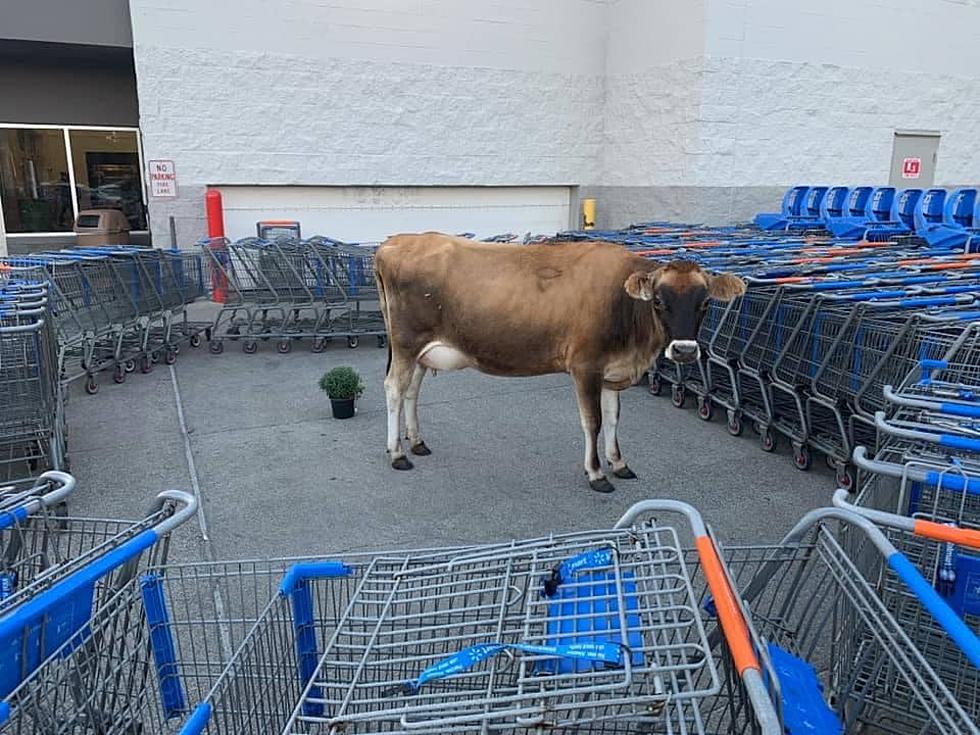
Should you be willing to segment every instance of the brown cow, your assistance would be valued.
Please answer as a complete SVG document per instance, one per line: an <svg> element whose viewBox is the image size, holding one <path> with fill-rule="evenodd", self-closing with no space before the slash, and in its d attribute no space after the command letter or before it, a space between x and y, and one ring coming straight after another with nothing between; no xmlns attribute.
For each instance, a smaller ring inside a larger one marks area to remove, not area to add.
<svg viewBox="0 0 980 735"><path fill-rule="evenodd" d="M709 298L729 300L744 292L744 282L729 274L711 276L692 263L678 260L663 266L639 257L614 244L569 242L529 245L477 243L437 232L391 236L377 251L374 266L389 342L389 362L385 384L388 415L387 446L394 469L405 470L413 468L400 444L400 417L403 404L410 451L417 456L431 454L420 434L417 407L420 386L427 370L449 370L470 367L498 376L529 376L567 372L574 380L585 440L585 468L592 489L608 493L614 489L602 472L597 449L598 431L604 427L606 457L616 477L635 478L620 453L616 433L620 404L618 392L636 383L666 345L665 356L679 363L693 362L699 354L696 336Z"/></svg>

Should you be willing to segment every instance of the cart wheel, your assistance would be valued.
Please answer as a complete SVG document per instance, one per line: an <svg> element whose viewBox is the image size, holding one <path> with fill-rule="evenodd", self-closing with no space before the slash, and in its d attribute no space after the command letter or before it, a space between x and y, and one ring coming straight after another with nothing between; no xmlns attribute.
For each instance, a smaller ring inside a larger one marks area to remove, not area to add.
<svg viewBox="0 0 980 735"><path fill-rule="evenodd" d="M676 385L672 387L671 396L671 401L674 406L681 409L684 406L686 398L686 392L684 387L680 385Z"/></svg>
<svg viewBox="0 0 980 735"><path fill-rule="evenodd" d="M656 396L660 396L662 392L662 383L660 379L655 375L650 375L649 380L648 391L651 395Z"/></svg>
<svg viewBox="0 0 980 735"><path fill-rule="evenodd" d="M359 343L359 338L356 336L349 336L347 339L347 344L349 348L357 348Z"/></svg>
<svg viewBox="0 0 980 735"><path fill-rule="evenodd" d="M242 343L242 349L245 354L255 354L258 348L258 344L255 341L249 340Z"/></svg>
<svg viewBox="0 0 980 735"><path fill-rule="evenodd" d="M219 341L213 341L209 343L209 349L211 353L217 355L223 353L224 349L223 342Z"/></svg>
<svg viewBox="0 0 980 735"><path fill-rule="evenodd" d="M155 352L151 353L150 358L153 364L159 363L160 359L160 355L158 352Z"/></svg>
<svg viewBox="0 0 980 735"><path fill-rule="evenodd" d="M126 372L122 364L118 364L114 367L113 374L113 381L117 384L123 384L126 380Z"/></svg>
<svg viewBox="0 0 980 735"><path fill-rule="evenodd" d="M153 360L148 356L143 356L140 361L140 369L143 374L147 374L152 372L154 360Z"/></svg>
<svg viewBox="0 0 980 735"><path fill-rule="evenodd" d="M201 346L202 340L200 334L193 334L189 339L189 343L192 348L197 348Z"/></svg>
<svg viewBox="0 0 980 735"><path fill-rule="evenodd" d="M766 426L760 426L759 428L760 442L762 450L768 452L773 452L777 445L776 437L771 428Z"/></svg>
<svg viewBox="0 0 980 735"><path fill-rule="evenodd" d="M825 455L824 457L826 465L830 470L838 471L841 466L835 458L830 455Z"/></svg>
<svg viewBox="0 0 980 735"><path fill-rule="evenodd" d="M731 435L736 437L741 435L744 428L740 417L738 413L734 411L729 411L727 415L728 420L727 423L727 427L728 431Z"/></svg>
<svg viewBox="0 0 980 735"><path fill-rule="evenodd" d="M378 348L385 348L387 345L387 340L385 335L378 335L377 340L377 344Z"/></svg>
<svg viewBox="0 0 980 735"><path fill-rule="evenodd" d="M125 372L130 373L135 372L137 365L135 359L127 359L124 364L124 368Z"/></svg>
<svg viewBox="0 0 980 735"><path fill-rule="evenodd" d="M172 349L175 354L178 355L180 354L180 345L178 344L179 345L174 345Z"/></svg>
<svg viewBox="0 0 980 735"><path fill-rule="evenodd" d="M288 354L292 349L292 342L289 340L280 340L277 344L277 351L281 354Z"/></svg>
<svg viewBox="0 0 980 735"><path fill-rule="evenodd" d="M311 352L318 354L322 353L326 347L326 341L321 338L314 338L311 344Z"/></svg>
<svg viewBox="0 0 980 735"><path fill-rule="evenodd" d="M710 421L713 416L713 406L710 400L704 396L698 396L697 401L697 413L699 418L704 421Z"/></svg>
<svg viewBox="0 0 980 735"><path fill-rule="evenodd" d="M809 448L804 445L799 446L794 446L794 464L798 470L804 471L809 470L811 466L812 460L811 454Z"/></svg>
<svg viewBox="0 0 980 735"><path fill-rule="evenodd" d="M176 349L168 349L164 354L164 362L168 365L172 365L176 363L178 354Z"/></svg>
<svg viewBox="0 0 980 735"><path fill-rule="evenodd" d="M86 393L90 395L96 395L99 391L99 384L96 382L95 377L90 375L87 379L84 387Z"/></svg>
<svg viewBox="0 0 980 735"><path fill-rule="evenodd" d="M854 470L850 465L846 464L836 468L835 479L838 487L851 491L854 485Z"/></svg>

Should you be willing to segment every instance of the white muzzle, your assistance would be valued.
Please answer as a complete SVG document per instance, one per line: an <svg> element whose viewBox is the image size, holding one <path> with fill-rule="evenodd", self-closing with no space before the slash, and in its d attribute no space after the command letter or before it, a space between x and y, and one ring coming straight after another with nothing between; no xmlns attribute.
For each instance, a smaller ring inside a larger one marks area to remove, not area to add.
<svg viewBox="0 0 980 735"><path fill-rule="evenodd" d="M668 345L665 351L665 356L669 359L679 363L691 362L700 358L700 349L696 340L673 340Z"/></svg>

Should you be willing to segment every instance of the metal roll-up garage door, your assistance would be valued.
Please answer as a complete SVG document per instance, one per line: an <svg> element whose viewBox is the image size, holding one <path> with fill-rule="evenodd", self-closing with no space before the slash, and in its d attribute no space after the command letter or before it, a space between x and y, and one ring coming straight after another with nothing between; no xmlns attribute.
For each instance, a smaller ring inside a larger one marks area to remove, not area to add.
<svg viewBox="0 0 980 735"><path fill-rule="evenodd" d="M295 220L300 222L303 236L322 235L353 242L380 242L391 234L435 230L456 234L470 231L481 237L507 232L541 234L551 234L570 227L571 188L565 186L496 187L416 187L382 186L376 187L318 186L219 186L224 202L226 235L233 238L256 235L256 222L264 220Z"/></svg>

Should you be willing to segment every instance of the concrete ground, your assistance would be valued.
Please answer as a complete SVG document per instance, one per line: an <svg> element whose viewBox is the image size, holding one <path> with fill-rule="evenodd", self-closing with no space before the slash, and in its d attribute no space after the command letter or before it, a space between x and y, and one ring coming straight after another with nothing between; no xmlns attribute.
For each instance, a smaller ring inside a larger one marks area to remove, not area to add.
<svg viewBox="0 0 980 735"><path fill-rule="evenodd" d="M636 386L624 393L620 432L624 454L640 480L616 480L617 492L605 496L589 491L581 467L583 443L571 382L566 376L500 380L469 371L428 377L422 388L420 412L423 434L434 455L417 459L414 472L395 472L384 454L385 418L382 383L386 354L369 340L353 351L337 340L322 354L313 354L301 343L289 355L277 355L274 342L261 343L257 355L245 355L230 341L221 357L185 347L173 369L159 363L150 375L134 374L121 386L103 375L101 392L92 398L73 385L68 407L70 467L79 480L72 513L123 518L140 514L157 492L167 488L189 489L202 499L202 514L178 533L173 556L180 560L311 555L334 551L482 542L611 525L632 502L649 497L679 498L697 506L725 542L775 541L806 509L829 503L834 478L818 460L808 474L795 470L787 452L763 454L751 429L741 438L730 437L719 417L709 424ZM316 386L321 373L336 365L352 365L362 373L367 389L352 420L332 420L329 402Z"/></svg>

